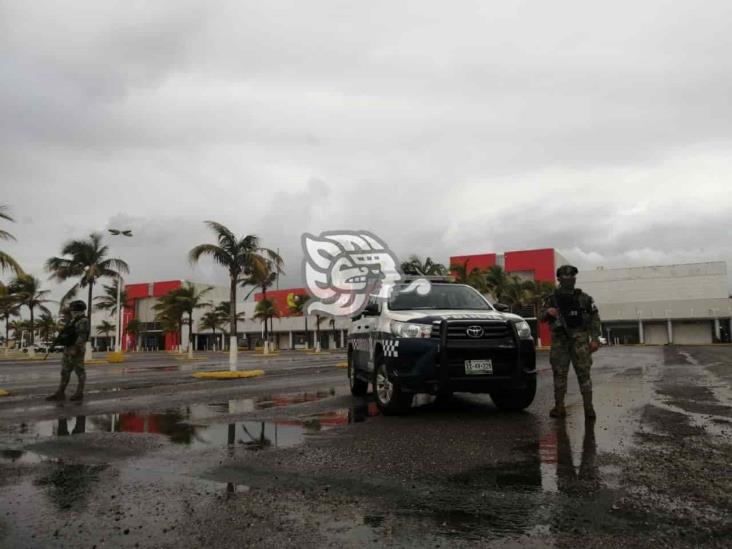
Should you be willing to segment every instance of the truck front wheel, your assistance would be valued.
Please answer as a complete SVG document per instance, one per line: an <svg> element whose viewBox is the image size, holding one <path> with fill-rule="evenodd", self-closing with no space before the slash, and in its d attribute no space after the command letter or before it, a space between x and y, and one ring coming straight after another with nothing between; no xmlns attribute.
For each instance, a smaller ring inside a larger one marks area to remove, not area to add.
<svg viewBox="0 0 732 549"><path fill-rule="evenodd" d="M517 411L525 409L533 402L536 392L536 378L532 376L531 378L527 379L523 388L514 388L491 392L490 395L494 403L499 409L509 411Z"/></svg>

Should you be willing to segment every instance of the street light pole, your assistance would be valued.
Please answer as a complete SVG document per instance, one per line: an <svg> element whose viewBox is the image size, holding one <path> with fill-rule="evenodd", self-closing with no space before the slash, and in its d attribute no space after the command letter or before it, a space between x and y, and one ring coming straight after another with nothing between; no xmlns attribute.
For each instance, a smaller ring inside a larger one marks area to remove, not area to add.
<svg viewBox="0 0 732 549"><path fill-rule="evenodd" d="M121 294L122 278L119 272L118 273L116 316L116 331L115 352L117 353L121 352L122 321L121 300ZM132 233L131 230L126 230L108 229L112 236L117 236L122 235L128 237L132 237Z"/></svg>

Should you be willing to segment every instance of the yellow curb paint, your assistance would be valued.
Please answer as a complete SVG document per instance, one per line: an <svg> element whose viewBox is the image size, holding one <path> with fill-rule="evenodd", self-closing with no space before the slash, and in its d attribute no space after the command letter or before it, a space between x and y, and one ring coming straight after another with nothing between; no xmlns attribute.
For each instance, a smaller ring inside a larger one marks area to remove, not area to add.
<svg viewBox="0 0 732 549"><path fill-rule="evenodd" d="M193 377L200 379L232 379L256 377L262 376L265 372L262 370L246 370L244 371L219 371L197 372L193 374Z"/></svg>
<svg viewBox="0 0 732 549"><path fill-rule="evenodd" d="M108 360L95 359L91 359L93 360L84 361L85 366L86 365L99 365L108 364Z"/></svg>
<svg viewBox="0 0 732 549"><path fill-rule="evenodd" d="M8 396L9 394L9 392L5 390L1 389L0 390L0 397Z"/></svg>
<svg viewBox="0 0 732 549"><path fill-rule="evenodd" d="M260 353L253 355L256 357L265 358L273 356L278 356L279 354L279 352L270 352L270 353L266 355L264 354L258 354Z"/></svg>
<svg viewBox="0 0 732 549"><path fill-rule="evenodd" d="M348 363L344 361L345 362L340 362L335 365L339 368L346 368L348 367Z"/></svg>
<svg viewBox="0 0 732 549"><path fill-rule="evenodd" d="M111 352L107 354L107 361L110 363L120 363L124 361L124 354L121 352Z"/></svg>

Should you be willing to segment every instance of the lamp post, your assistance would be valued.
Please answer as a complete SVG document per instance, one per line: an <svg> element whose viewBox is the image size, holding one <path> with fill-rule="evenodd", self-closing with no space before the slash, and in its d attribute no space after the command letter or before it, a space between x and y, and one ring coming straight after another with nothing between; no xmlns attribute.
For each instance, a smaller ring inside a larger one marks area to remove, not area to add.
<svg viewBox="0 0 732 549"><path fill-rule="evenodd" d="M122 321L121 306L121 292L122 278L120 273L118 272L116 318L116 327L115 348L115 352L117 353L121 352L121 325ZM107 229L113 237L121 235L127 237L132 237L132 232L129 230Z"/></svg>

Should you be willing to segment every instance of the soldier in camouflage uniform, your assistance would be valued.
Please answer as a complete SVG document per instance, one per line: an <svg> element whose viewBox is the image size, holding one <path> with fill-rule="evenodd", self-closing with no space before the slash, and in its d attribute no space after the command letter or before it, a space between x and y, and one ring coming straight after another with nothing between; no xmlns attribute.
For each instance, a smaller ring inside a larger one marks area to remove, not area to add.
<svg viewBox="0 0 732 549"><path fill-rule="evenodd" d="M596 418L592 402L592 386L590 376L592 361L591 354L598 350L601 325L598 311L591 297L575 287L577 268L570 265L562 265L556 272L560 286L546 298L541 316L542 320L550 323L552 338L550 357L554 380L555 406L550 412L551 417L564 417L566 413L564 404L570 361L573 365L583 399L585 416L591 419Z"/></svg>
<svg viewBox="0 0 732 549"><path fill-rule="evenodd" d="M86 376L84 362L85 346L89 336L90 328L89 322L85 315L86 305L83 301L77 301L70 303L72 318L58 336L57 341L64 346L60 384L58 390L45 399L51 401L65 401L65 389L69 382L72 371L76 372L78 379L77 391L70 397L71 401L82 401Z"/></svg>

